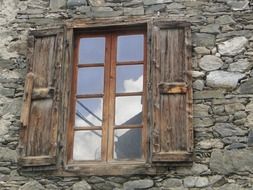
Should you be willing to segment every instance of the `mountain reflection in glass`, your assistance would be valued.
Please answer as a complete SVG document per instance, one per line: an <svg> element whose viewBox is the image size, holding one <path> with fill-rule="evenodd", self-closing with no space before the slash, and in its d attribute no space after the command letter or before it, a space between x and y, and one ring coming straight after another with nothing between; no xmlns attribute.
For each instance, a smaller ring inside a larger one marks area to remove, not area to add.
<svg viewBox="0 0 253 190"><path fill-rule="evenodd" d="M79 50L79 64L89 64L100 63L104 63L105 55L105 38L103 37L96 37L94 38L82 38L80 39Z"/></svg>
<svg viewBox="0 0 253 190"><path fill-rule="evenodd" d="M144 36L141 34L137 34L139 35L133 35L119 36L117 39L117 62L121 62L138 61L143 61L144 53Z"/></svg>
<svg viewBox="0 0 253 190"><path fill-rule="evenodd" d="M114 159L136 159L141 158L142 154L141 145L141 130L143 129L139 128L136 128L132 129L119 129L115 130L114 139Z"/></svg>
<svg viewBox="0 0 253 190"><path fill-rule="evenodd" d="M115 124L118 125L137 125L142 123L142 109L141 96L128 96L124 97L116 97L116 103L115 120Z"/></svg>

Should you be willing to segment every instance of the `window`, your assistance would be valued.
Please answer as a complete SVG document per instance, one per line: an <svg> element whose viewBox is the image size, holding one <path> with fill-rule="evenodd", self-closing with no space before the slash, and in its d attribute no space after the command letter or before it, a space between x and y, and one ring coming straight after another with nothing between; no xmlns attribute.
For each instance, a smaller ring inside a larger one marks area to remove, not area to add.
<svg viewBox="0 0 253 190"><path fill-rule="evenodd" d="M190 24L183 21L173 21L150 19L143 20L124 18L115 21L111 19L91 20L80 20L70 21L64 28L30 31L28 43L28 72L25 83L24 99L21 116L20 151L19 163L22 169L53 170L71 174L96 175L106 175L155 173L157 167L182 162L191 162L193 149L192 108L191 59L191 47Z"/></svg>
<svg viewBox="0 0 253 190"><path fill-rule="evenodd" d="M117 31L111 30L104 32L97 32L90 34L86 32L75 35L75 56L73 83L72 105L71 116L73 119L70 125L72 136L68 143L71 154L69 160L73 161L101 161L124 160L143 160L144 156L145 136L144 132L146 127L146 118L143 112L146 108L143 89L145 89L144 85L146 66L146 37L145 30L134 30L128 29L128 31L122 30Z"/></svg>

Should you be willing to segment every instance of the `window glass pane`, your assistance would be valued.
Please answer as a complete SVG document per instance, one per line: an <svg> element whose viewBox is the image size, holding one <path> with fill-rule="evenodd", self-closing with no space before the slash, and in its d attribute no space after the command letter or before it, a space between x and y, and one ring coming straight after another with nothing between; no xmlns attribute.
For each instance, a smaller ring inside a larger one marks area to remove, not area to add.
<svg viewBox="0 0 253 190"><path fill-rule="evenodd" d="M128 65L126 66L117 66L116 77L116 92L141 92L143 89L143 65Z"/></svg>
<svg viewBox="0 0 253 190"><path fill-rule="evenodd" d="M143 61L144 53L144 36L141 34L137 35L135 35L119 36L117 40L117 60L118 62L131 61Z"/></svg>
<svg viewBox="0 0 253 190"><path fill-rule="evenodd" d="M79 56L79 64L83 64L100 63L104 63L105 55L105 38L103 37L96 37L94 38L82 38L80 39Z"/></svg>
<svg viewBox="0 0 253 190"><path fill-rule="evenodd" d="M140 128L136 128L132 129L119 129L115 130L114 139L114 159L137 159L142 157L141 142L142 138L141 137L142 129Z"/></svg>
<svg viewBox="0 0 253 190"><path fill-rule="evenodd" d="M76 111L75 126L78 127L86 127L101 126L102 124L102 115L103 99L101 98L91 98L87 99L77 99L76 106Z"/></svg>
<svg viewBox="0 0 253 190"><path fill-rule="evenodd" d="M88 94L99 93L103 93L104 75L104 68L102 67L94 67L92 68L79 68L78 71L77 91L77 94Z"/></svg>
<svg viewBox="0 0 253 190"><path fill-rule="evenodd" d="M100 130L94 130L90 131L76 131L74 135L73 157L74 160L100 160L101 158L101 140L102 134Z"/></svg>
<svg viewBox="0 0 253 190"><path fill-rule="evenodd" d="M141 96L129 96L125 97L116 97L116 103L115 120L115 124L118 125L137 125L142 123L142 109Z"/></svg>

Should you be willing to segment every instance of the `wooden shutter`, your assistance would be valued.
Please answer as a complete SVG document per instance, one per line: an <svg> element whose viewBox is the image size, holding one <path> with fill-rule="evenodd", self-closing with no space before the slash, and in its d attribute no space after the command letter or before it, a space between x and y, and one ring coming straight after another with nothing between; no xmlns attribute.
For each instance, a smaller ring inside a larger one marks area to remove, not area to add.
<svg viewBox="0 0 253 190"><path fill-rule="evenodd" d="M56 162L57 132L59 120L60 83L61 77L60 71L62 62L63 40L63 29L46 29L48 30L33 31L30 33L28 41L28 73L26 77L23 104L21 116L21 123L22 123L20 143L21 154L19 159L19 163L24 166L33 166L54 165Z"/></svg>
<svg viewBox="0 0 253 190"><path fill-rule="evenodd" d="M151 44L150 53L151 51L149 71L150 75L150 91L152 95L149 97L151 104L150 103L151 125L151 162L170 162L191 161L193 144L192 113L192 85L190 72L191 68L191 32L190 25L185 22L177 22L155 21L149 27Z"/></svg>

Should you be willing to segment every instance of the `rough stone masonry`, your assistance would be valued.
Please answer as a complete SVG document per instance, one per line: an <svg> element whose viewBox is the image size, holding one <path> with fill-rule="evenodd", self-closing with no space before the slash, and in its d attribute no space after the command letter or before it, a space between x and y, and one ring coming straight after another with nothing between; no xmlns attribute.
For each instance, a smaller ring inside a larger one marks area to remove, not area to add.
<svg viewBox="0 0 253 190"><path fill-rule="evenodd" d="M97 190L144 189L150 189L154 190L165 189L186 190L190 189L223 190L253 190L253 52L253 2L249 0L50 0L0 0L0 147L0 190L50 190L61 189L86 190L93 189ZM194 109L194 164L190 167L177 167L169 168L167 174L156 176L125 176L103 177L94 176L88 177L62 177L33 174L26 176L20 175L17 170L17 149L19 137L21 100L23 95L26 64L27 33L29 29L42 28L48 26L56 26L71 18L83 18L114 17L126 15L157 15L158 13L170 17L184 17L192 23L193 49Z"/></svg>

